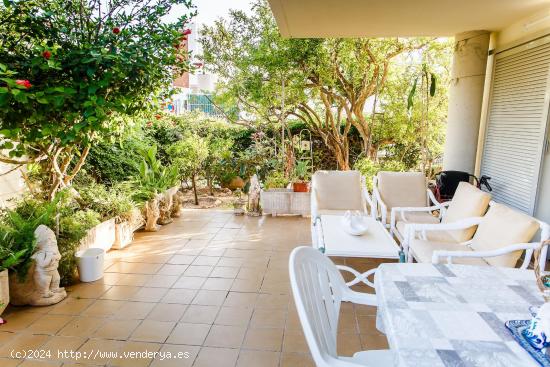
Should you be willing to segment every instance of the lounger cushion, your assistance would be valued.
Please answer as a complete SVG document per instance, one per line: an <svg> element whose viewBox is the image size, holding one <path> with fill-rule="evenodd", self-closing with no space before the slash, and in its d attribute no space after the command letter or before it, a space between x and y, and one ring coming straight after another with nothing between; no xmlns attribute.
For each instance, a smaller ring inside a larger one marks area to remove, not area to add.
<svg viewBox="0 0 550 367"><path fill-rule="evenodd" d="M377 174L378 182L377 187L380 194L381 198L386 205L388 210L394 207L423 207L427 205L427 184L425 176L419 172L390 172L382 171Z"/></svg>
<svg viewBox="0 0 550 367"><path fill-rule="evenodd" d="M426 231L426 238L431 241L440 242L457 242L451 234L451 231ZM405 233L405 225L411 223L422 223L420 222L408 222L398 221L396 225L397 230L400 236L404 239ZM430 222L424 222L427 223L432 223Z"/></svg>
<svg viewBox="0 0 550 367"><path fill-rule="evenodd" d="M434 250L455 251L473 251L468 246L453 242L442 242L425 240L415 239L409 245L416 260L423 263L431 263ZM464 257L460 258L457 257L452 259L452 263L469 265L486 266L489 264L482 258L468 258ZM446 263L447 259L440 258L438 263Z"/></svg>
<svg viewBox="0 0 550 367"><path fill-rule="evenodd" d="M362 195L362 188L361 175L359 171L317 171L312 178L312 185L318 210L326 209L333 210L363 210L364 205Z"/></svg>
<svg viewBox="0 0 550 367"><path fill-rule="evenodd" d="M539 225L537 221L531 217L500 204L495 203L491 205L487 213L480 224L472 240L471 247L477 251L490 251L494 250L515 244L526 243L530 241L539 229ZM493 266L515 267L516 264L523 251L520 250L500 256L486 259L489 264Z"/></svg>
<svg viewBox="0 0 550 367"><path fill-rule="evenodd" d="M441 223L450 223L473 217L479 217L484 215L489 205L491 199L491 195L466 182L460 182L460 183ZM463 242L471 240L476 230L476 226L473 226L467 229L451 231L449 232L454 240L457 242Z"/></svg>

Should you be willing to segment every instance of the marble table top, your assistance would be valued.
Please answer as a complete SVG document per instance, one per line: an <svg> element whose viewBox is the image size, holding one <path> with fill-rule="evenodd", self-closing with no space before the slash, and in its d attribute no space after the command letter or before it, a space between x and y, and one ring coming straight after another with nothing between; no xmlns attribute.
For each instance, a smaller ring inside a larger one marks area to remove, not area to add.
<svg viewBox="0 0 550 367"><path fill-rule="evenodd" d="M395 353L397 366L432 367L447 367L451 366L470 367L523 367L538 366L537 362L516 342L504 325L505 321L530 319L529 306L543 304L543 299L537 287L533 271L504 268L433 264L382 264L377 270L375 277L376 292L378 301L377 328L386 334L390 347Z"/></svg>

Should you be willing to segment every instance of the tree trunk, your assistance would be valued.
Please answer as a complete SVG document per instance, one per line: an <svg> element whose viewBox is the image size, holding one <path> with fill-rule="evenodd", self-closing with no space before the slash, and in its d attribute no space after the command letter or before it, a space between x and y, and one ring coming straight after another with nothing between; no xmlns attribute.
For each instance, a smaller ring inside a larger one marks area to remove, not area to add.
<svg viewBox="0 0 550 367"><path fill-rule="evenodd" d="M207 185L210 196L214 196L213 187L212 179L209 177L207 177Z"/></svg>
<svg viewBox="0 0 550 367"><path fill-rule="evenodd" d="M199 203L197 191L195 176L195 174L193 174L191 178L192 178L192 185L194 193L194 195L195 205L199 205Z"/></svg>

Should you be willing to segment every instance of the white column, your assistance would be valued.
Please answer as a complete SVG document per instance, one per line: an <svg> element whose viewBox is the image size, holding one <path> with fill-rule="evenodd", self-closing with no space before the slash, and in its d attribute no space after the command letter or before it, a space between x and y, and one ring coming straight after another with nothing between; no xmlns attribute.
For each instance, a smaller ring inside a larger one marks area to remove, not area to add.
<svg viewBox="0 0 550 367"><path fill-rule="evenodd" d="M444 153L443 166L444 170L456 170L474 173L481 114L490 37L490 33L486 31L472 31L455 35L455 45L451 75L451 81L449 89L449 98L446 139Z"/></svg>

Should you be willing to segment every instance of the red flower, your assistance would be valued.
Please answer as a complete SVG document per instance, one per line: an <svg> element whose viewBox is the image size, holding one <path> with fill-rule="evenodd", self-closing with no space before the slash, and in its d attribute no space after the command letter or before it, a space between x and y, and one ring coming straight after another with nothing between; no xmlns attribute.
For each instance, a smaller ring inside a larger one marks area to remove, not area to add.
<svg viewBox="0 0 550 367"><path fill-rule="evenodd" d="M30 80L16 80L16 84L22 86L23 86L27 89L31 88L32 86L32 84L28 81Z"/></svg>
<svg viewBox="0 0 550 367"><path fill-rule="evenodd" d="M192 33L191 29L186 29L181 33L185 36L190 35Z"/></svg>
<svg viewBox="0 0 550 367"><path fill-rule="evenodd" d="M156 114L155 117L158 121L159 120L161 119L161 115L160 114Z"/></svg>
<svg viewBox="0 0 550 367"><path fill-rule="evenodd" d="M121 30L120 29L119 27L114 27L112 30L113 33L115 34L119 34Z"/></svg>
<svg viewBox="0 0 550 367"><path fill-rule="evenodd" d="M202 67L203 65L203 64L199 62L197 62L193 63L194 66L198 68Z"/></svg>
<svg viewBox="0 0 550 367"><path fill-rule="evenodd" d="M50 59L52 54L51 53L51 52L47 50L43 52L42 55L46 60L49 60Z"/></svg>

